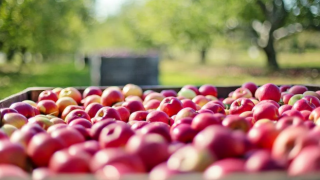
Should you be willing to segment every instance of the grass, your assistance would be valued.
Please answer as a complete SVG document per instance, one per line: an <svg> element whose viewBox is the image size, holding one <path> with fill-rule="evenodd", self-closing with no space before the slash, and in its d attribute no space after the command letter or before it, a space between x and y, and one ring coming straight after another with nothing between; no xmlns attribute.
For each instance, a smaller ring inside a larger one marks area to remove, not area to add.
<svg viewBox="0 0 320 180"><path fill-rule="evenodd" d="M177 85L181 86L187 84L199 85L208 83L216 85L239 85L245 82L250 81L260 84L271 82L277 84L320 84L320 77L319 79L320 67L320 52L309 52L301 54L285 53L279 54L279 63L282 70L276 73L266 74L264 67L264 55L261 53L253 59L245 52L239 51L214 50L209 53L208 60L205 65L199 64L197 54L193 53L186 53L173 60L162 59L159 66L160 72L159 80L161 85ZM18 92L28 87L57 87L80 86L87 86L91 85L90 80L90 70L88 66L82 69L77 69L73 61L61 60L59 61L53 61L45 63L36 63L32 62L23 67L19 73L15 73L15 66L8 64L0 64L0 100Z"/></svg>

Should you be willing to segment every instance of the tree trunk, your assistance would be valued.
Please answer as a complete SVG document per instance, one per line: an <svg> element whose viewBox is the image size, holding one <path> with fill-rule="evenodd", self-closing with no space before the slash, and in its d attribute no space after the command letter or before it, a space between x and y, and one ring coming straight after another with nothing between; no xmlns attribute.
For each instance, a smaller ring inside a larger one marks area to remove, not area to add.
<svg viewBox="0 0 320 180"><path fill-rule="evenodd" d="M270 36L269 37L269 38L267 46L263 48L264 51L267 57L267 65L268 69L272 71L279 70L279 66L277 60L277 56L274 46L274 39L272 35Z"/></svg>
<svg viewBox="0 0 320 180"><path fill-rule="evenodd" d="M202 48L200 52L201 54L201 60L200 58L201 64L206 64L207 49L208 48Z"/></svg>

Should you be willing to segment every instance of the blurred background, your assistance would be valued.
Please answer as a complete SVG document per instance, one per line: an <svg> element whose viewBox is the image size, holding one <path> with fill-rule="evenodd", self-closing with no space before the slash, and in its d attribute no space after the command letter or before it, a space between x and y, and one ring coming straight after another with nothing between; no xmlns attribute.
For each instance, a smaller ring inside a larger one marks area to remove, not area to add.
<svg viewBox="0 0 320 180"><path fill-rule="evenodd" d="M250 80L260 85L269 82L277 84L320 84L320 0L161 0L0 0L0 100L29 87L43 86L50 87L57 87L124 84L126 79L135 82L130 76L140 80L138 84L142 85L155 84L166 86L179 86L188 84L199 85L207 83L217 85L239 85ZM147 81L142 78L154 76L153 81ZM102 80L109 77L109 81Z"/></svg>

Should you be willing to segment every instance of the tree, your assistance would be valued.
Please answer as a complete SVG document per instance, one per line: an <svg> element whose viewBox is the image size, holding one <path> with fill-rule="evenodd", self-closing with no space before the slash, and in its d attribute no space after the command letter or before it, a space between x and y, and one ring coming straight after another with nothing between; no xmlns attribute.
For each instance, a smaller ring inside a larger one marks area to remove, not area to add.
<svg viewBox="0 0 320 180"><path fill-rule="evenodd" d="M320 1L316 0L294 0L290 1L286 0L257 0L237 1L229 0L229 7L224 7L229 9L231 17L236 18L240 21L240 27L251 34L255 43L264 51L267 58L267 67L272 70L279 70L279 65L277 61L277 52L274 44L281 39L289 37L294 34L300 32L304 29L320 29L319 21L320 11Z"/></svg>
<svg viewBox="0 0 320 180"><path fill-rule="evenodd" d="M27 52L34 53L40 53L46 56L55 55L53 54L74 52L79 47L80 35L88 26L91 19L90 10L91 12L91 0L65 0L61 1L55 0L44 1L34 0L7 0L5 1L0 1L0 50L6 53L9 59L16 53L21 53L23 54Z"/></svg>

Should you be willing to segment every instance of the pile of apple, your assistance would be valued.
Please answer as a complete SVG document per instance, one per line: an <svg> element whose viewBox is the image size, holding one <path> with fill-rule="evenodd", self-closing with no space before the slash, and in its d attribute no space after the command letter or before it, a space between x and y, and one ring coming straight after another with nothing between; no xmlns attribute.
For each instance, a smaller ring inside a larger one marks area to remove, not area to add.
<svg viewBox="0 0 320 180"><path fill-rule="evenodd" d="M320 172L320 104L320 92L309 91L307 87L300 85L284 85L280 87L270 83L259 86L251 82L247 82L224 98L218 98L217 88L209 84L198 87L190 85L185 85L177 92L173 90L164 90L157 92L150 90L143 91L139 86L132 84L125 85L122 89L113 86L102 89L92 86L85 89L83 93L72 87L41 91L37 101L26 100L13 103L7 108L0 108L1 127L0 132L0 177L31 178L37 180L55 177L62 174L90 174L99 179L119 179L137 174L145 174L151 180L161 180L191 173L200 173L204 179L216 179L237 173L253 173L269 171L280 171L285 172L290 176L297 176L311 173Z"/></svg>

